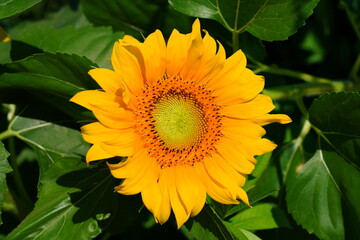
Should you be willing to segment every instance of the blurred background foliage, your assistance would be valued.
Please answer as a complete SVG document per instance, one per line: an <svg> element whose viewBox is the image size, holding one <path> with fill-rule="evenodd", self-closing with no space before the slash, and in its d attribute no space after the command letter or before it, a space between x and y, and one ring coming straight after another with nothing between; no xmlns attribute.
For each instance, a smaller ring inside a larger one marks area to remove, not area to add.
<svg viewBox="0 0 360 240"><path fill-rule="evenodd" d="M360 211L358 203L360 184L359 168L360 142L360 98L358 93L360 80L360 4L358 0L309 0L305 1L283 0L262 1L212 0L103 0L26 0L6 1L0 4L0 103L0 139L6 146L0 145L0 168L1 212L0 239L237 239L359 239ZM167 39L174 27L183 33L189 33L195 17L199 17L203 28L223 44L229 56L240 47L248 56L248 67L267 78L264 92L275 100L276 112L286 113L294 120L289 126L271 125L266 127L267 137L280 145L273 153L258 157L259 163L245 186L254 207L250 209L243 205L225 206L208 199L208 203L197 217L191 219L178 231L173 218L162 226L155 223L151 214L143 207L139 196L121 196L113 192L113 188L118 182L110 176L105 164L101 162L87 167L82 158L89 147L81 138L77 121L87 121L94 118L90 113L68 102L69 98L79 91L86 89L96 89L97 85L86 73L94 66L111 68L109 57L114 42L128 33L140 40L159 28ZM259 6L266 6L264 15L274 16L274 20L246 24L246 20L256 18L254 13ZM246 7L235 10L240 1Z"/></svg>

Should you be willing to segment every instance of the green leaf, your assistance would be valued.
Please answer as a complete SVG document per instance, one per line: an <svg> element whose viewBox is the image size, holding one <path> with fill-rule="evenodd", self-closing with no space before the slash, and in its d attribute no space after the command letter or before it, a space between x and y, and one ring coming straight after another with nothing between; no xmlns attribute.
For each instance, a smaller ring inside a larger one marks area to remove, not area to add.
<svg viewBox="0 0 360 240"><path fill-rule="evenodd" d="M101 1L93 0L87 0L85 1L81 1L82 8L87 18L96 26L111 26L116 31L121 31L138 38L142 40L143 38L143 34L146 35L158 29L162 29L163 35L168 37L174 28L180 31L188 31L191 27L191 19L187 16L179 13L170 8L166 0L153 1L145 0L135 0L131 1L115 0L105 0Z"/></svg>
<svg viewBox="0 0 360 240"><path fill-rule="evenodd" d="M96 63L101 67L111 68L111 63L110 58L112 49L115 42L123 37L124 33L112 33L111 27L98 27L88 26L76 29L72 26L58 29L51 27L33 27L29 29L13 39L24 42L45 51L54 53L57 52L72 54L76 54L80 56L84 56Z"/></svg>
<svg viewBox="0 0 360 240"><path fill-rule="evenodd" d="M289 185L287 189L288 193L287 198L288 207L289 211L293 216L297 223L302 225L309 233L314 233L322 239L344 239L344 230L341 206L341 191L337 183L329 169L324 157L322 150L318 150L315 154L300 170L293 184ZM333 161L339 161L335 159L330 159ZM340 159L339 163L343 164ZM338 166L339 170L342 166Z"/></svg>
<svg viewBox="0 0 360 240"><path fill-rule="evenodd" d="M244 229L240 229L236 227L228 222L225 222L225 224L236 238L242 240L240 239L253 240L261 240L261 238L260 238L253 233Z"/></svg>
<svg viewBox="0 0 360 240"><path fill-rule="evenodd" d="M61 7L61 9L54 13L49 13L43 18L39 20L35 21L22 21L16 24L16 25L9 29L9 34L11 37L16 39L19 36L27 32L28 31L32 31L33 28L41 28L39 27L48 28L50 27L55 28L62 28L71 26L77 29L83 27L90 25L89 21L86 18L82 11L79 8L76 12L68 6Z"/></svg>
<svg viewBox="0 0 360 240"><path fill-rule="evenodd" d="M36 4L42 1L40 0L2 0L0 4L0 19L2 19L14 16L19 14L25 11Z"/></svg>
<svg viewBox="0 0 360 240"><path fill-rule="evenodd" d="M4 192L7 191L6 176L6 174L12 171L12 169L10 165L7 160L10 154L7 152L2 142L0 140L0 224L2 224L3 223L1 217L1 210L4 203Z"/></svg>
<svg viewBox="0 0 360 240"><path fill-rule="evenodd" d="M88 89L100 88L92 78L87 73L91 68L92 62L85 58L76 55L41 53L13 63L4 65L9 72L0 75L0 89L23 89L30 92L30 93L34 91L41 97L40 92L50 93L64 98L69 99L76 93Z"/></svg>
<svg viewBox="0 0 360 240"><path fill-rule="evenodd" d="M219 217L216 213L211 207L210 205L206 204L205 205L201 212L195 217L188 220L185 224L186 227L193 236L198 240L209 240L216 239L231 240L231 239L235 240L231 233L224 223ZM247 238L242 238L245 239Z"/></svg>
<svg viewBox="0 0 360 240"><path fill-rule="evenodd" d="M250 205L252 205L257 202L265 198L278 191L278 189L273 189L275 190L270 190L266 192L264 192L253 194L251 190L248 194ZM235 214L241 211L250 208L244 202L240 202L240 203L236 205L232 205L232 207L228 210L224 216L224 218L226 218Z"/></svg>
<svg viewBox="0 0 360 240"><path fill-rule="evenodd" d="M96 0L87 0L81 2L84 12L87 17L90 21L96 25L105 26L113 26L114 30L124 31L125 32L132 35L137 35L140 33L144 33L151 23L151 20L156 17L156 14L160 7L150 1L138 0L133 1L109 0L98 1Z"/></svg>
<svg viewBox="0 0 360 240"><path fill-rule="evenodd" d="M11 42L0 42L0 51L2 54L0 56L0 64L2 64L6 63L11 62L10 54Z"/></svg>
<svg viewBox="0 0 360 240"><path fill-rule="evenodd" d="M319 0L306 0L302 1L294 0L255 0L251 1L241 0L229 0L225 1L213 0L169 0L170 4L177 10L185 14L196 17L212 19L219 22L230 31L239 33L247 31L256 37L266 41L284 40L296 32L298 28L305 24L305 21L312 13Z"/></svg>
<svg viewBox="0 0 360 240"><path fill-rule="evenodd" d="M38 162L40 170L40 178L41 180L50 165L60 158L65 157L74 157L85 156L85 155L90 145L84 141L79 131L60 124L64 124L66 122L54 122L51 118L56 116L56 111L42 106L40 107L32 106L26 108L13 118L8 127L9 131L11 131L12 135L25 142L31 146L35 152ZM40 112L44 111L51 119L46 119L36 112Z"/></svg>
<svg viewBox="0 0 360 240"><path fill-rule="evenodd" d="M290 228L290 225L286 216L285 212L274 204L270 203L262 203L250 208L245 210L241 212L229 219L230 224L234 228L244 229L249 230L259 230L277 228L282 227L286 227Z"/></svg>
<svg viewBox="0 0 360 240"><path fill-rule="evenodd" d="M336 152L332 149L330 145L323 141L322 143L323 151L323 156L333 179L341 193L342 201L342 205L338 207L342 209L342 217L344 222L345 232L345 239L359 239L360 237L359 221L360 217L360 204L359 206L360 192L357 190L360 189L360 170L349 163ZM329 210L332 211L333 207L332 205ZM338 206L334 206L335 208Z"/></svg>
<svg viewBox="0 0 360 240"><path fill-rule="evenodd" d="M302 225L309 233L315 233L320 239L356 239L360 237L360 230L358 227L358 222L360 218L360 207L358 203L360 196L358 189L360 189L360 170L358 166L359 131L358 124L360 120L360 97L358 93L333 93L323 95L313 102L310 108L309 114L309 118L312 124L316 126L316 130L320 137L319 148L315 154L300 170L291 184L287 184L287 198L288 208L297 223Z"/></svg>
<svg viewBox="0 0 360 240"><path fill-rule="evenodd" d="M254 170L251 175L252 177L251 179L246 182L243 188L246 192L247 191L254 187L264 171L265 171L266 167L267 167L271 157L271 152L270 152L257 157L258 158L256 158L258 162L257 163Z"/></svg>
<svg viewBox="0 0 360 240"><path fill-rule="evenodd" d="M5 238L6 240L19 239L91 239L98 235L109 223L115 215L117 210L117 194L113 191L114 181L107 167L102 167L87 169L84 161L78 158L64 158L59 160L51 166L42 182L42 186L34 210Z"/></svg>
<svg viewBox="0 0 360 240"><path fill-rule="evenodd" d="M321 135L336 151L340 155L352 163L360 167L360 130L359 126L360 118L360 93L348 93L342 92L340 93L324 94L314 101L309 111L309 119L312 124L321 131Z"/></svg>

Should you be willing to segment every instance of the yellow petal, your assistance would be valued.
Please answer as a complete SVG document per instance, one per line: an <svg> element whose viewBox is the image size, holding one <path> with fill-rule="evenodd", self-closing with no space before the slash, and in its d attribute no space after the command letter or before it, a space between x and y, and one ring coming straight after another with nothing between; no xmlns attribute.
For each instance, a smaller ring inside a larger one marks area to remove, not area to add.
<svg viewBox="0 0 360 240"><path fill-rule="evenodd" d="M137 150L138 149L142 147L142 143L139 136L135 134L133 129L132 128L128 128L128 129L119 130L119 134L117 137L102 141L100 144L104 150L116 156L132 156Z"/></svg>
<svg viewBox="0 0 360 240"><path fill-rule="evenodd" d="M221 167L214 158L214 156L212 157L207 157L207 158L203 160L205 168L209 176L217 182L224 188L228 189L233 199L236 199L236 192L237 187L236 182L229 178L228 173L225 173ZM217 158L217 160L221 160L223 159Z"/></svg>
<svg viewBox="0 0 360 240"><path fill-rule="evenodd" d="M154 179L157 179L159 176L159 169L154 167L154 162L156 163L157 162L153 159L148 157L146 149L143 148L135 153L133 156L128 157L125 161L115 164L113 164L107 163L112 174L115 178L132 178L138 175L138 168L142 168L145 167L149 168L149 172L150 170L150 166L153 171L152 173L154 174Z"/></svg>
<svg viewBox="0 0 360 240"><path fill-rule="evenodd" d="M208 34L207 33L204 39L204 54L203 58L202 65L200 65L198 70L196 74L194 76L194 80L196 84L203 85L207 85L212 79L216 78L219 73L224 66L226 58L226 55L225 50L222 45L218 42L218 50L216 54L217 55L212 56L207 52L212 52L211 48L210 50L211 45L206 45L205 39L206 39Z"/></svg>
<svg viewBox="0 0 360 240"><path fill-rule="evenodd" d="M166 59L166 44L163 36L161 32L162 31L156 30L155 32L151 34L146 38L144 42L144 46L151 50L149 51L150 55L148 56L144 56L144 58L148 58L145 60L146 72L146 81L149 83L155 82L163 77L165 73Z"/></svg>
<svg viewBox="0 0 360 240"><path fill-rule="evenodd" d="M191 216L195 216L200 213L200 212L203 208L206 201L206 191L205 187L200 178L193 169L190 171L188 171L188 173L193 184L196 185L191 189L195 190L193 192L193 205L191 211Z"/></svg>
<svg viewBox="0 0 360 240"><path fill-rule="evenodd" d="M201 210L205 203L206 198L206 194L205 187L199 178L197 173L194 171L193 167L189 167L179 165L175 167L175 177L177 192L185 208L186 214L193 216L197 215Z"/></svg>
<svg viewBox="0 0 360 240"><path fill-rule="evenodd" d="M120 185L115 188L115 190L122 194L129 195L137 194L147 187L152 183L158 179L159 168L156 161L148 157L146 149L141 149L143 150L138 151L134 156L130 157L125 161L117 164L108 164L110 170L112 175L116 178L126 178Z"/></svg>
<svg viewBox="0 0 360 240"><path fill-rule="evenodd" d="M161 224L165 223L168 219L170 215L171 211L171 207L168 189L168 185L169 181L168 176L166 175L161 174L159 180L159 186L161 194L161 198L162 200L160 206L160 207L156 213L154 214L155 220Z"/></svg>
<svg viewBox="0 0 360 240"><path fill-rule="evenodd" d="M115 190L122 194L129 195L131 195L139 193L148 187L150 183L157 180L156 171L155 169L158 168L156 161L145 161L149 159L150 158L143 158L141 162L141 165L138 165L135 170L131 171L131 169L128 169L129 174L132 174L124 180L122 184L115 188ZM129 164L125 166L126 167L130 166L129 165Z"/></svg>
<svg viewBox="0 0 360 240"><path fill-rule="evenodd" d="M124 89L124 85L122 84L121 75L109 69L101 68L95 68L97 69L92 69L88 72L91 77L100 85L102 89L109 93L118 95L120 89L121 91Z"/></svg>
<svg viewBox="0 0 360 240"><path fill-rule="evenodd" d="M216 55L216 51L217 47L216 42L209 34L206 30L202 30L205 32L205 35L203 39L204 47L204 54L206 59L211 58L215 56Z"/></svg>
<svg viewBox="0 0 360 240"><path fill-rule="evenodd" d="M132 129L127 129L121 130L117 129L113 129L106 127L99 122L95 122L83 126L81 127L82 135L85 141L89 142L90 143L97 143L107 141L116 140L121 141L121 138L128 137L129 133L131 134L132 131L133 135L134 130Z"/></svg>
<svg viewBox="0 0 360 240"><path fill-rule="evenodd" d="M237 204L238 202L237 200L233 199L228 189L224 188L217 182L209 176L203 164L204 163L198 163L194 169L196 170L204 184L207 192L211 198L218 202L226 204Z"/></svg>
<svg viewBox="0 0 360 240"><path fill-rule="evenodd" d="M132 38L129 36L125 36L123 40L120 40L114 44L114 46L111 58L112 64L116 72L121 75L123 80L125 84L132 94L136 96L140 94L141 89L144 85L144 81L138 60L133 54L129 53L127 49L122 45L127 45L126 41L130 42Z"/></svg>
<svg viewBox="0 0 360 240"><path fill-rule="evenodd" d="M236 184L231 188L233 192L231 192L232 196L236 199L240 199L248 205L249 205L249 202L248 197L245 191L241 188L245 183L246 179L244 175L240 174L233 168L225 162L224 162L222 157L217 154L213 154L213 162L214 166L222 172L222 175L225 175L229 182ZM223 186L227 187L229 189L228 184Z"/></svg>
<svg viewBox="0 0 360 240"><path fill-rule="evenodd" d="M259 94L261 95L256 96L253 100L243 103L224 106L221 110L222 114L228 117L232 117L242 119L248 119L256 117L265 115L271 111L275 108L270 97L263 95Z"/></svg>
<svg viewBox="0 0 360 240"><path fill-rule="evenodd" d="M244 54L240 49L227 59L226 59L223 67L214 78L209 81L208 86L211 89L221 89L225 87L230 83L234 82L239 82L239 78L244 70L246 66L246 58Z"/></svg>
<svg viewBox="0 0 360 240"><path fill-rule="evenodd" d="M190 214L192 209L194 200L193 195L193 191L194 191L193 187L193 183L191 182L187 173L187 170L191 170L188 167L179 165L179 166L172 167L174 170L173 175L175 180L175 186L177 190L178 195L181 197L186 214Z"/></svg>
<svg viewBox="0 0 360 240"><path fill-rule="evenodd" d="M191 42L191 35L189 34L183 35L185 34L181 34L175 29L174 29L168 40L167 46L166 65L166 72L168 76L176 76L180 71L183 67L186 61L188 52Z"/></svg>
<svg viewBox="0 0 360 240"><path fill-rule="evenodd" d="M204 60L203 58L204 54L204 44L201 36L199 19L198 21L198 19L194 22L193 26L193 30L191 34L191 38L192 38L190 46L188 50L187 58L184 65L183 69L181 71L181 76L185 79L194 79L194 75L203 70L199 68L201 68Z"/></svg>
<svg viewBox="0 0 360 240"><path fill-rule="evenodd" d="M291 118L286 115L282 114L265 114L267 115L260 116L250 119L250 121L251 121L262 126L277 122L281 124L286 124L292 122Z"/></svg>
<svg viewBox="0 0 360 240"><path fill-rule="evenodd" d="M148 187L142 190L141 194L142 198L142 200L146 208L154 215L156 215L156 213L158 213L162 200L162 194L161 194L159 185L157 182L157 180L156 180L149 183Z"/></svg>
<svg viewBox="0 0 360 240"><path fill-rule="evenodd" d="M249 206L250 206L250 205L247 193L241 188L238 188L237 197L237 199L241 199L243 202Z"/></svg>
<svg viewBox="0 0 360 240"><path fill-rule="evenodd" d="M130 128L134 126L134 115L132 111L126 110L124 108L120 107L109 107L109 105L102 105L96 104L98 105L90 105L91 109L95 116L104 126L115 129L119 129Z"/></svg>
<svg viewBox="0 0 360 240"><path fill-rule="evenodd" d="M112 163L107 162L107 164L112 175L116 178L120 179L125 178L129 175L127 170L126 167L126 166L129 162L129 158L127 158L127 159L115 164L110 164Z"/></svg>
<svg viewBox="0 0 360 240"><path fill-rule="evenodd" d="M235 143L226 138L222 138L221 141L218 146L218 153L222 156L224 160L239 172L243 174L249 174L253 171L254 167L254 163L253 156L251 153L244 149L245 148L239 144L241 143ZM247 145L244 146L247 147Z"/></svg>
<svg viewBox="0 0 360 240"><path fill-rule="evenodd" d="M226 137L231 139L232 140L236 141L243 136L256 139L261 138L267 132L262 127L257 124L247 120L243 120L231 118L224 117L222 120L223 127L221 131L224 135Z"/></svg>
<svg viewBox="0 0 360 240"><path fill-rule="evenodd" d="M223 159L223 157L218 154L213 154L213 156L214 160L222 164L219 164L219 168L221 168L228 176L236 185L237 187L241 187L245 184L246 178L244 174L240 173Z"/></svg>
<svg viewBox="0 0 360 240"><path fill-rule="evenodd" d="M102 142L100 143L103 149L111 154L115 156L123 156L123 157L127 156L131 156L135 154L138 149L142 147L141 145L141 141L136 137L132 137L128 139L127 140L124 136L125 141L119 142L115 140L107 142Z"/></svg>
<svg viewBox="0 0 360 240"><path fill-rule="evenodd" d="M92 161L100 160L114 157L115 156L105 151L100 145L101 144L94 144L88 151L86 155L86 162L88 163Z"/></svg>
<svg viewBox="0 0 360 240"><path fill-rule="evenodd" d="M111 107L115 108L119 106L114 100L114 96L104 92L96 90L88 90L84 91L80 91L69 100L84 107L90 110L92 109L91 105L92 103L96 103L101 105L105 105L111 108Z"/></svg>
<svg viewBox="0 0 360 240"><path fill-rule="evenodd" d="M161 178L165 181L166 179L169 195L170 203L174 213L177 223L178 228L179 228L186 222L190 215L186 210L184 204L180 201L180 197L178 194L176 185L175 181L176 173L176 167L170 167L163 170Z"/></svg>
<svg viewBox="0 0 360 240"><path fill-rule="evenodd" d="M264 77L255 75L251 70L246 68L246 58L242 51L239 50L226 60L224 66L218 74L214 75L207 85L210 89L214 89L213 95L217 97L216 101L221 105L235 104L237 103L246 102L254 98L263 90L264 86Z"/></svg>
<svg viewBox="0 0 360 240"><path fill-rule="evenodd" d="M221 105L227 105L240 103L249 101L249 100L253 99L263 90L265 81L263 77L255 75L251 70L245 69L242 74L238 76L238 79L234 79L237 81L229 81L228 85L220 89L215 89L212 95L216 96L216 102Z"/></svg>
<svg viewBox="0 0 360 240"><path fill-rule="evenodd" d="M243 149L246 149L251 152L252 155L261 155L265 153L273 151L276 147L277 145L269 140L264 138L260 139L253 139L244 137L244 138L239 139L238 142L241 143Z"/></svg>

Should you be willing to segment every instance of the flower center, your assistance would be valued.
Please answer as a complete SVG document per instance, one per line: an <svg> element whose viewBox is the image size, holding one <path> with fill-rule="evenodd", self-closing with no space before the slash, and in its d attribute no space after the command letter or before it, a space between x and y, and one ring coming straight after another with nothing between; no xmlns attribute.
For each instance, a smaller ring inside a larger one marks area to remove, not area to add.
<svg viewBox="0 0 360 240"><path fill-rule="evenodd" d="M182 149L189 148L200 140L205 128L204 114L197 104L191 98L180 95L171 95L160 98L159 100L155 105L152 115L154 118L154 123L155 129L158 134L160 139L163 141L165 146L172 149Z"/></svg>
<svg viewBox="0 0 360 240"><path fill-rule="evenodd" d="M164 76L164 78L145 86L141 95L137 97L137 104L134 112L136 124L136 128L135 132L139 134L143 142L143 147L147 148L149 157L155 158L161 168L170 167L180 165L194 166L197 162L201 162L207 155L211 155L216 149L216 144L221 137L222 117L220 113L220 106L216 105L214 98L211 94L211 91L207 90L205 86L200 86L195 84L191 81L184 80L178 76L170 77Z"/></svg>

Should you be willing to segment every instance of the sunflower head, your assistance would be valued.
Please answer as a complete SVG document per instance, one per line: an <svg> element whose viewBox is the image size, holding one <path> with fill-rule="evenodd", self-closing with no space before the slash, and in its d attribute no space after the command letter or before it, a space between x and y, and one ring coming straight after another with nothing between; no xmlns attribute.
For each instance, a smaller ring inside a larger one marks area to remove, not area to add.
<svg viewBox="0 0 360 240"><path fill-rule="evenodd" d="M93 144L86 156L87 162L119 156L127 156L126 160L117 164L108 164L113 176L125 180L114 189L122 194L141 194L144 204L154 215L157 222L165 223L173 210L179 227L191 216L197 215L203 207L207 194L216 201L226 204L237 204L239 199L249 205L247 194L242 188L245 183L245 176L253 171L256 161L254 157L273 150L277 146L263 137L265 131L262 126L273 122L286 123L292 122L288 116L281 114L268 114L275 108L270 97L260 94L264 86L264 78L255 74L247 68L245 55L239 50L227 59L224 48L207 33L201 34L199 20L195 20L190 34L180 34L177 30L173 31L167 43L158 30L148 36L143 43L130 36L126 36L115 43L111 59L114 70L100 68L94 69L88 72L103 89L79 92L70 100L94 112L98 121L81 127L84 140Z"/></svg>

